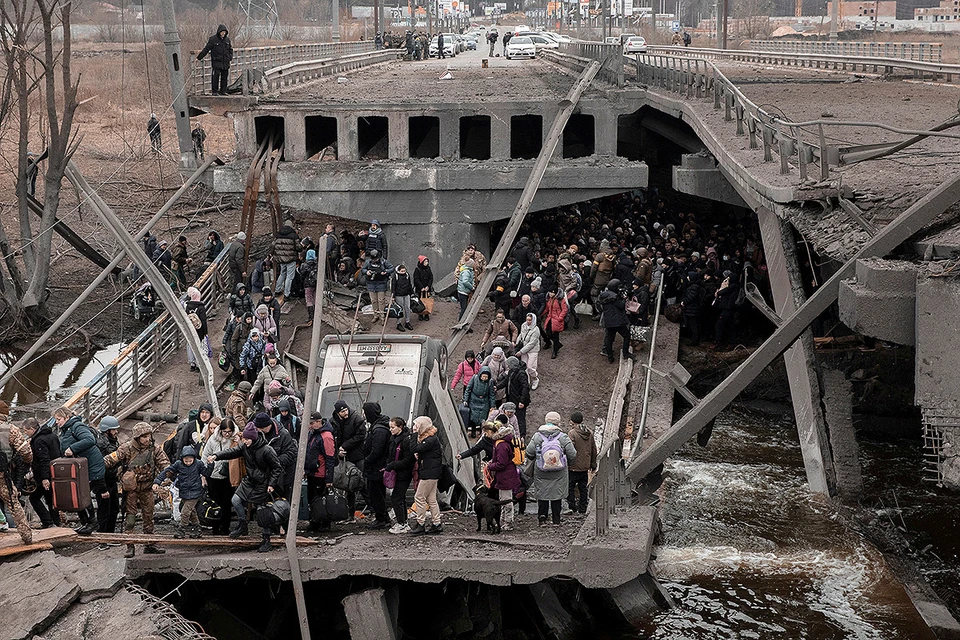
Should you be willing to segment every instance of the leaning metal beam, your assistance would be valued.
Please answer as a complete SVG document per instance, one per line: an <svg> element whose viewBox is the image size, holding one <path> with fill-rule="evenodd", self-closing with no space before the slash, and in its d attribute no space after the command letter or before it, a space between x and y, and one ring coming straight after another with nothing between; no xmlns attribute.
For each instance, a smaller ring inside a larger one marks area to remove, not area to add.
<svg viewBox="0 0 960 640"><path fill-rule="evenodd" d="M152 284L158 296L188 344L196 355L196 360L200 367L210 403L213 408L215 416L220 417L221 413L214 383L214 377L212 365L206 354L206 350L193 325L187 317L187 312L161 274L156 264L141 250L135 239L126 229L116 215L88 183L72 160L68 165L66 173L69 180L90 200L104 224L113 234Z"/></svg>
<svg viewBox="0 0 960 640"><path fill-rule="evenodd" d="M491 288L497 272L505 259L526 217L543 177L548 164L554 153L564 129L581 96L601 68L600 62L594 60L582 73L575 85L571 88L565 99L560 102L560 108L535 163L513 214L510 219L498 246L476 288L463 318L453 327L451 335L447 341L447 353L454 353L458 344L464 337L479 311Z"/></svg>
<svg viewBox="0 0 960 640"><path fill-rule="evenodd" d="M0 388L26 365L35 354L81 305L119 265L126 255L126 250L121 248L119 252L113 259L89 285L16 362L0 378ZM222 165L224 163L216 156L212 156L189 177L181 187L138 233L134 238L137 242L152 229L182 196L203 174L214 163Z"/></svg>
<svg viewBox="0 0 960 640"><path fill-rule="evenodd" d="M629 465L626 476L633 482L639 482L683 445L741 393L763 370L788 349L815 319L837 299L840 281L853 276L857 259L886 255L934 220L941 213L960 200L960 174L939 186L909 208L870 240L788 318L784 318L784 324L727 378Z"/></svg>

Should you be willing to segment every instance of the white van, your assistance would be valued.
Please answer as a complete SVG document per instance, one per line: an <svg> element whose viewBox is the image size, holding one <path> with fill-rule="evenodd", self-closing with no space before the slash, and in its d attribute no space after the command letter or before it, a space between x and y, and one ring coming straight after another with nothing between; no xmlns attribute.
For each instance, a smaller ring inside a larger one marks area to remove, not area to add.
<svg viewBox="0 0 960 640"><path fill-rule="evenodd" d="M347 336L330 335L323 339L320 356L320 395L317 410L325 417L332 415L334 404L339 399L345 400L352 409L360 411L365 402L379 402L382 415L403 417L410 425L415 417L429 415L437 429L444 453L444 463L453 469L457 483L446 498L449 504L466 511L471 505L478 476L472 458L457 460L455 455L469 447L458 409L449 392L446 376L447 358L446 347L443 342L426 336L410 335L363 335Z"/></svg>

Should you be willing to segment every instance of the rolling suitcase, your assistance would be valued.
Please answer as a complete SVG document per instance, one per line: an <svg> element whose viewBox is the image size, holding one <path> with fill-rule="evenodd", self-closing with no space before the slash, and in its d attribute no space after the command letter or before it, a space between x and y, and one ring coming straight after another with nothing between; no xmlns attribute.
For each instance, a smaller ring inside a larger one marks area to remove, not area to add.
<svg viewBox="0 0 960 640"><path fill-rule="evenodd" d="M74 512L82 511L91 506L91 497L87 464L87 458L59 458L51 461L51 471L52 479L51 486L55 508L61 511Z"/></svg>

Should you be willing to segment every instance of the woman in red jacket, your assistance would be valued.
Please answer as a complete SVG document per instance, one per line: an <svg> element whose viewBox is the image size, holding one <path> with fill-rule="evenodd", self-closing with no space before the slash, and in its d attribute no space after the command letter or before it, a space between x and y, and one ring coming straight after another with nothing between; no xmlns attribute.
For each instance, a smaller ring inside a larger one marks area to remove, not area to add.
<svg viewBox="0 0 960 640"><path fill-rule="evenodd" d="M481 364L477 358L473 350L467 350L464 359L459 365L451 384L451 390L455 391L458 384L462 381L465 389L468 385L473 376L479 374Z"/></svg>
<svg viewBox="0 0 960 640"><path fill-rule="evenodd" d="M499 490L499 501L511 500L511 502L503 506L502 515L502 531L513 531L514 507L513 502L514 492L521 488L521 483L517 467L513 461L513 429L508 425L503 425L496 434L493 457L486 467L493 477L491 488Z"/></svg>
<svg viewBox="0 0 960 640"><path fill-rule="evenodd" d="M561 333L564 329L564 323L567 312L567 306L566 301L558 298L555 292L549 292L547 296L543 320L543 324L545 336L545 347L550 347L552 342L553 348L552 359L556 358L562 345L559 338Z"/></svg>

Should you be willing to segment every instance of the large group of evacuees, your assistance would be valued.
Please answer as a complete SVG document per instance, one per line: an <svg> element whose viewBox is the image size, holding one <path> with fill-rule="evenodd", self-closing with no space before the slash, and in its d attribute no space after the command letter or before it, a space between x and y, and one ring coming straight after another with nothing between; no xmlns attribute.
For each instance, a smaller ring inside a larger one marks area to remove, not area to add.
<svg viewBox="0 0 960 640"><path fill-rule="evenodd" d="M210 263L225 249L233 284L218 364L229 374L228 396L220 419L210 404L202 404L164 440L145 422L136 423L129 440L121 441L119 420L105 415L94 426L63 406L45 424L31 417L12 425L7 405L0 401L0 531L12 518L26 543L33 535L23 507L27 495L40 527L60 526L62 518L54 507L50 461L60 457L86 457L93 504L79 513L79 534L116 531L122 510L124 531L131 531L140 516L144 533L153 533L155 496L173 482L179 522L175 536L201 536L201 520L218 535L248 536L248 520L255 512L262 531L261 552L271 549L269 537L284 525L283 511L273 507L291 500L301 428L308 429L305 475L312 530L325 531L335 522L359 522L397 534L441 533L441 493L451 486L449 465L431 417L384 416L377 401L351 407L339 399L328 417L306 408L279 356L280 310L284 301L301 295L311 315L319 269L340 286L367 289L376 331L396 315L397 331L413 330L412 320L429 321L433 309L434 277L428 256L419 255L413 272L389 261L387 237L377 219L358 234L325 227L325 265L318 265L318 248L309 237L300 238L289 219L275 236L272 248L246 271L246 236L240 231L226 247L215 230L208 233L205 262ZM456 458L479 456L482 481L477 488L502 515L502 531L513 530L515 514L525 512L528 492L536 500L538 524L560 524L563 499L569 513L587 511L587 475L598 465L594 434L578 410L565 419L550 410L528 438L528 410L533 392L542 384L537 359L544 348L558 358L564 333L591 316L605 332L602 354L612 363L617 336L624 359L641 345L658 297L663 299L663 313L681 323L691 345L712 337L714 349L734 345L737 315L747 281L765 287L765 263L755 230L736 220L708 226L668 207L653 188L543 213L528 223L495 277L489 296L495 306L452 376L451 390L462 401L460 412L473 444ZM469 244L456 266L456 296L462 315L486 267L486 256ZM198 290L186 286L185 308L211 358L206 312ZM342 518L312 506L333 493L345 504ZM164 253L166 244L148 235L143 250ZM146 544L145 553L164 553L156 544ZM196 354L188 353L191 368L196 368ZM413 488L413 522L408 518ZM263 510L281 515L260 518Z"/></svg>

